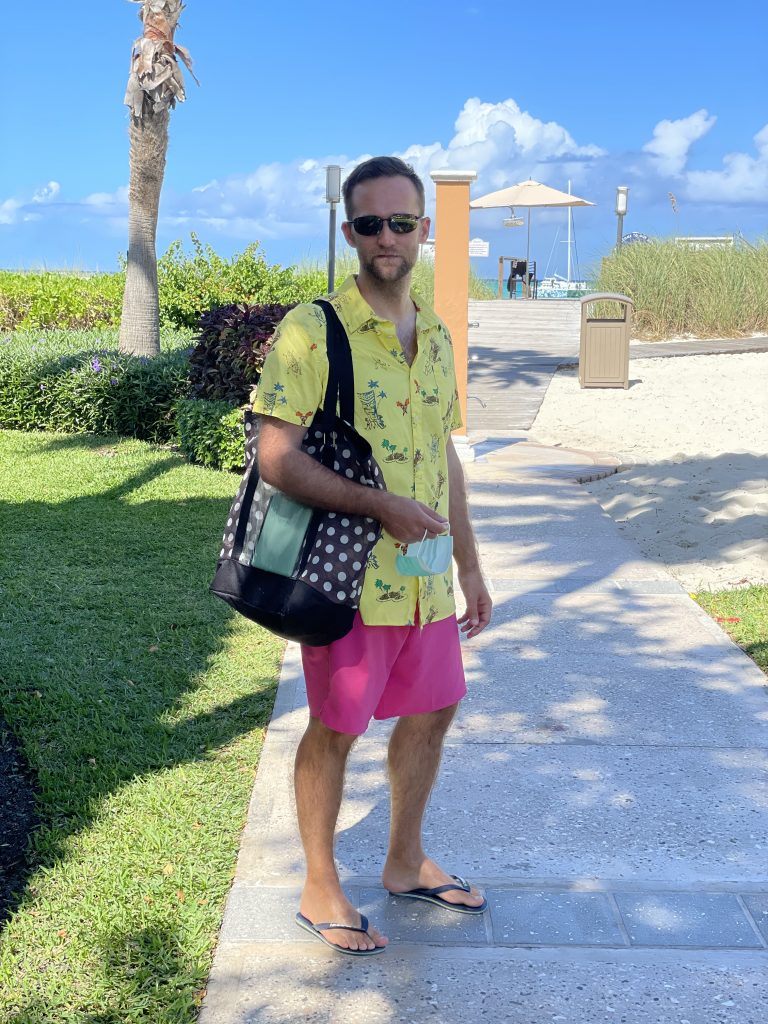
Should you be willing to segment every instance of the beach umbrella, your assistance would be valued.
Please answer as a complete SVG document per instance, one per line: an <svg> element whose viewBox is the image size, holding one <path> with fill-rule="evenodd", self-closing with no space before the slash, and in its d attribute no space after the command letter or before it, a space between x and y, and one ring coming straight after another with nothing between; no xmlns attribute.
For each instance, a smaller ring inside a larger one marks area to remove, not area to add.
<svg viewBox="0 0 768 1024"><path fill-rule="evenodd" d="M485 195L470 201L470 209L485 209L509 207L528 207L526 267L526 278L530 260L531 211L532 207L559 207L594 206L592 202L530 179Z"/></svg>

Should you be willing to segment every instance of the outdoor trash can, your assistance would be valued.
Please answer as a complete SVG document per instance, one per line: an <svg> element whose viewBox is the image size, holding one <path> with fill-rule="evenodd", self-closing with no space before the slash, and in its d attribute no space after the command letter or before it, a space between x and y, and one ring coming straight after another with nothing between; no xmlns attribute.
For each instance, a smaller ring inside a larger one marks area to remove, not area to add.
<svg viewBox="0 0 768 1024"><path fill-rule="evenodd" d="M633 303L628 296L609 293L598 293L584 296L581 300L581 323L579 365L579 382L581 387L621 387L625 389L629 387L629 341ZM609 318L589 316L589 307L593 304L607 301L620 305L622 309L622 317Z"/></svg>

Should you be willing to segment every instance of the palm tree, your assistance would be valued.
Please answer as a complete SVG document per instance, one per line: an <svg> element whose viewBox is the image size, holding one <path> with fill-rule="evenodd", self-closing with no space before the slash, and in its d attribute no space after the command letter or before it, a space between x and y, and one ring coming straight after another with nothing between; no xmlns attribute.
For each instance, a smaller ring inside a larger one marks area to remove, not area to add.
<svg viewBox="0 0 768 1024"><path fill-rule="evenodd" d="M143 34L133 43L130 74L124 101L130 110L129 244L119 346L121 352L152 356L160 352L158 287L156 250L156 228L168 141L169 111L176 103L186 100L182 72L176 59L178 54L192 74L192 62L188 51L174 42L174 33L184 5L182 0L129 0L141 4L139 16L143 24Z"/></svg>

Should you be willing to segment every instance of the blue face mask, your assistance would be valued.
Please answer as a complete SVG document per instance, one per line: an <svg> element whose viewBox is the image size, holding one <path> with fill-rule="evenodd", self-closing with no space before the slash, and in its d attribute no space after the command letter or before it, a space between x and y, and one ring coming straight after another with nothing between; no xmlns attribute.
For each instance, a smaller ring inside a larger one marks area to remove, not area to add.
<svg viewBox="0 0 768 1024"><path fill-rule="evenodd" d="M452 538L450 534L444 534L432 539L426 539L426 532L424 538L415 544L408 545L404 553L396 556L396 568L401 575L420 576L439 574L446 572L450 566L452 555Z"/></svg>

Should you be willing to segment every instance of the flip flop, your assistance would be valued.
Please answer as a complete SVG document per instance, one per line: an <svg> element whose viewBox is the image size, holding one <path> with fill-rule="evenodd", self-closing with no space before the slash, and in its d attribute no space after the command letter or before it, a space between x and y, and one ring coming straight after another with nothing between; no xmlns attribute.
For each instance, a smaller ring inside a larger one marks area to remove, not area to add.
<svg viewBox="0 0 768 1024"><path fill-rule="evenodd" d="M467 881L459 876L451 875L457 884L447 884L432 888L418 888L403 892L393 892L388 890L392 896L412 898L422 900L455 912L476 915L484 913L488 906L488 901L484 898L481 905L475 907L454 903L441 898L439 894L450 891L461 891L469 893L472 888Z"/></svg>
<svg viewBox="0 0 768 1024"><path fill-rule="evenodd" d="M363 957L385 952L386 946L376 946L372 949L360 950L353 950L332 942L320 933L325 930L342 929L368 934L369 921L365 915L360 914L361 922L360 927L330 922L324 923L313 923L299 912L295 917L296 924L300 927L314 935L331 948L342 954Z"/></svg>

